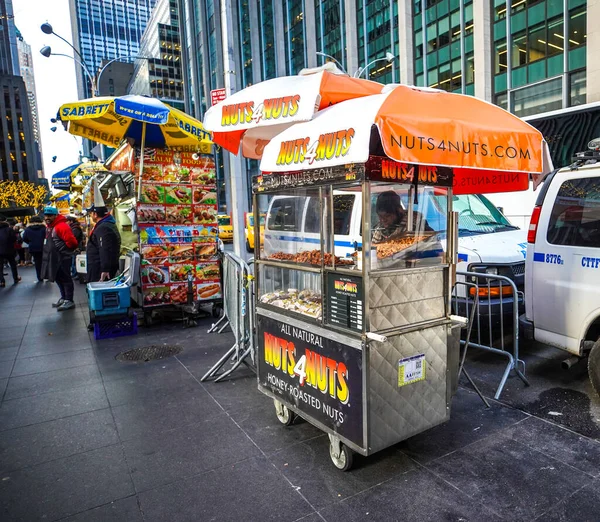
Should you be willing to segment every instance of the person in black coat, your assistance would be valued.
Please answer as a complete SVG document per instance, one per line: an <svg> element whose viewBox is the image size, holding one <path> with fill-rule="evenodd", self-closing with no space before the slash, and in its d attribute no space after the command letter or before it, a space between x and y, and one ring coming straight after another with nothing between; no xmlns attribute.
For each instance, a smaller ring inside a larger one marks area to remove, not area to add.
<svg viewBox="0 0 600 522"><path fill-rule="evenodd" d="M14 283L15 284L19 283L22 279L18 276L17 265L15 258L15 244L18 240L16 231L14 229L3 217L0 217L0 287L5 287L5 281L2 269L6 260L10 266Z"/></svg>
<svg viewBox="0 0 600 522"><path fill-rule="evenodd" d="M119 261L121 246L121 238L114 217L108 213L107 207L94 206L89 210L95 223L95 225L89 236L88 240L86 253L87 275L88 282L92 282L103 281L111 279L115 276L119 268Z"/></svg>
<svg viewBox="0 0 600 522"><path fill-rule="evenodd" d="M33 258L38 282L42 282L41 271L44 241L46 234L46 227L39 216L33 216L30 220L29 224L23 232L23 241L29 245L29 252Z"/></svg>

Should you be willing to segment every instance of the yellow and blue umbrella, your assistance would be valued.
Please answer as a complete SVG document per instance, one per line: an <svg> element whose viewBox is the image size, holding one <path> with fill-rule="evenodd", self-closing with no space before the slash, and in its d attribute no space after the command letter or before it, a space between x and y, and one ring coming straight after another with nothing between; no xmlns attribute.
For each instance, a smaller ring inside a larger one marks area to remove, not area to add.
<svg viewBox="0 0 600 522"><path fill-rule="evenodd" d="M68 123L67 130L72 134L116 148L125 139L133 145L138 145L142 151L147 147L154 148L168 148L174 150L207 153L211 153L212 143L210 133L204 130L202 123L181 111L166 104L157 99L138 95L128 95L119 97L104 97L87 99L62 105L59 110L60 120ZM144 154L141 153L139 166L138 199L141 194L141 181Z"/></svg>
<svg viewBox="0 0 600 522"><path fill-rule="evenodd" d="M202 123L181 111L164 103L157 99L138 95L128 95L119 97L101 97L82 100L62 105L59 110L60 121L68 123L68 131L72 134L112 147L117 148L125 138L132 143L141 147L166 148L183 151L210 153L212 144L210 133L204 130Z"/></svg>
<svg viewBox="0 0 600 522"><path fill-rule="evenodd" d="M51 185L53 189L69 191L72 187L73 183L80 186L84 185L93 175L99 172L106 172L107 170L102 163L90 161L83 163L71 165L54 174L51 179Z"/></svg>

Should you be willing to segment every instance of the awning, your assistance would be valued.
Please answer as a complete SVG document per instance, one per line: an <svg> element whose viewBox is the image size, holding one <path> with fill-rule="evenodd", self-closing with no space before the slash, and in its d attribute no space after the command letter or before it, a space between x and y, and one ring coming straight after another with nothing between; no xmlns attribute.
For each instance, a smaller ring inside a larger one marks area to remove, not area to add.
<svg viewBox="0 0 600 522"><path fill-rule="evenodd" d="M455 178L468 179L497 172L525 173L540 176L553 169L548 148L540 132L522 120L499 107L473 97L448 93L443 91L405 86L393 86L384 93L357 100L349 100L319 112L311 121L295 125L277 135L265 148L260 168L264 172L282 172L331 167L355 163L365 163L371 154L385 155L396 161L414 165L425 165L449 167L453 169ZM471 192L471 187L467 181L463 193ZM456 194L464 188L455 187Z"/></svg>

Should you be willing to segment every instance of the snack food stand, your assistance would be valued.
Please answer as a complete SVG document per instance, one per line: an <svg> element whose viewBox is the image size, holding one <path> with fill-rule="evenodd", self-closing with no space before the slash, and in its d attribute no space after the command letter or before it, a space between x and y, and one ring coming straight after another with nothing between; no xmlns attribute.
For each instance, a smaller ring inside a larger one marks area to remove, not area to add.
<svg viewBox="0 0 600 522"><path fill-rule="evenodd" d="M331 460L338 469L347 470L351 467L353 451L367 456L450 419L450 403L458 382L459 322L450 314L456 259L456 214L452 212L452 191L464 191L504 171L512 172L512 184L497 177L491 183L506 191L527 189L529 173L544 172L542 134L503 110L473 98L401 86L382 94L344 102L318 113L311 122L297 124L273 138L263 152L260 175L253 182L255 223L259 212L267 211L264 244L256 258L258 390L274 399L277 418L288 426L296 414L329 434ZM437 203L447 216L445 237L435 234L414 207L426 190L435 191ZM381 224L385 199L397 201L404 219L391 235ZM348 220L359 220L361 240L349 245L343 238ZM483 150L495 151L494 156L471 154L474 142ZM516 158L499 161L501 152L517 150ZM440 148L439 143L451 143L457 151ZM354 208L347 210L349 200L354 199ZM491 120L495 132L487 132ZM486 120L486 110L493 116Z"/></svg>

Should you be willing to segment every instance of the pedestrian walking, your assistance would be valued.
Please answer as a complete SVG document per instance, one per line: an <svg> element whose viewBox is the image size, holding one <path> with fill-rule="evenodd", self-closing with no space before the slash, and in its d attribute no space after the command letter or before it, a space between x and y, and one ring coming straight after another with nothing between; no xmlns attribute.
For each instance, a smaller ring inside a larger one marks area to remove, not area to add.
<svg viewBox="0 0 600 522"><path fill-rule="evenodd" d="M26 265L25 254L25 247L23 246L23 242L21 234L25 230L25 225L21 222L17 222L15 221L14 225L14 229L16 233L17 239L15 245L15 251L18 257L18 266L22 267Z"/></svg>
<svg viewBox="0 0 600 522"><path fill-rule="evenodd" d="M41 275L42 261L44 242L46 234L46 228L41 217L35 216L30 219L30 222L23 233L23 241L29 245L29 250L34 262L38 282L43 282Z"/></svg>
<svg viewBox="0 0 600 522"><path fill-rule="evenodd" d="M87 245L86 259L88 282L105 281L114 278L119 268L119 261L121 245L121 238L114 218L108 211L107 207L103 206L94 206L88 209L95 224L90 234Z"/></svg>
<svg viewBox="0 0 600 522"><path fill-rule="evenodd" d="M74 297L74 284L70 273L71 259L77 247L77 242L64 216L58 214L58 210L53 207L44 207L44 218L47 228L43 250L41 275L43 279L47 279L52 282L56 282L60 292L60 299L53 305L59 312L75 308Z"/></svg>
<svg viewBox="0 0 600 522"><path fill-rule="evenodd" d="M20 283L21 279L18 274L17 265L15 258L15 244L17 244L17 234L13 227L9 224L5 218L0 217L0 266L3 267L5 262L10 266L14 284ZM5 287L5 280L3 270L0 270L0 287Z"/></svg>

